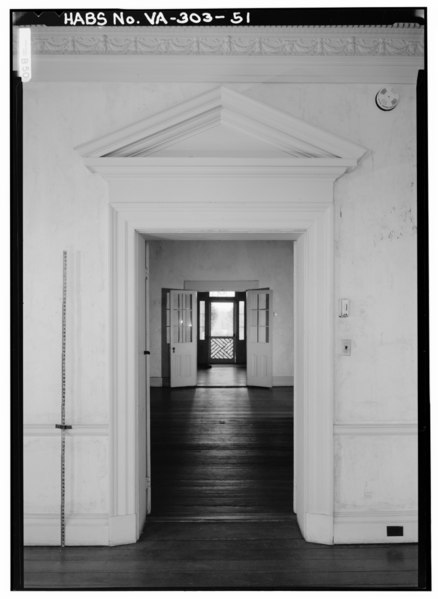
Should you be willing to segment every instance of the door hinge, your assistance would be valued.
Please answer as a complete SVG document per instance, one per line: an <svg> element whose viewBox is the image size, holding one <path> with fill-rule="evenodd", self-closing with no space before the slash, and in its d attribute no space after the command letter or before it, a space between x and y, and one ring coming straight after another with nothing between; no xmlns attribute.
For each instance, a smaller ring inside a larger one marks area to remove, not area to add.
<svg viewBox="0 0 438 599"><path fill-rule="evenodd" d="M146 477L145 482L146 480L146 489L150 489L151 487L151 479L150 477Z"/></svg>

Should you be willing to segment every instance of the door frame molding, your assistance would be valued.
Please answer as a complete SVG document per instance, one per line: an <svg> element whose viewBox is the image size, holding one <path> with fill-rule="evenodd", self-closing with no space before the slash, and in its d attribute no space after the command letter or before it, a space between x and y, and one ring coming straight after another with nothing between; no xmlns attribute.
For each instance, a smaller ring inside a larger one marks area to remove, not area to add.
<svg viewBox="0 0 438 599"><path fill-rule="evenodd" d="M329 178L317 179L309 172L309 178L284 178L283 198L267 205L258 202L253 208L249 218L245 199L227 206L228 223L222 223L228 239L231 231L237 239L243 239L251 230L269 237L295 240L294 262L295 314L294 353L295 357L294 442L294 506L302 534L307 541L329 544L333 543L334 506L333 501L334 475L333 457L334 347L334 325L336 316L334 311L333 218L333 182L341 174L338 168ZM137 172L137 177L109 177L111 234L111 374L111 500L112 520L123 523L112 534L112 544L131 543L137 541L140 527L138 520L139 493L143 492L143 474L136 471L139 430L136 415L142 398L138 396L138 360L143 359L142 348L136 347L136 263L135 242L137 235L186 234L188 239L203 232L208 239L211 225L217 218L217 208L199 202L197 208L197 227L180 216L189 211L185 201L169 210L167 186L172 183L181 190L181 181L170 175L155 180L154 196L163 199L161 203L145 201L143 189L152 182L148 175L141 177ZM192 179L201 194L211 189L211 180L201 177ZM126 186L143 201L119 201ZM298 186L310 198L308 202L294 201ZM245 179L246 186L254 182L250 177ZM269 219L268 225L262 228L260 223Z"/></svg>

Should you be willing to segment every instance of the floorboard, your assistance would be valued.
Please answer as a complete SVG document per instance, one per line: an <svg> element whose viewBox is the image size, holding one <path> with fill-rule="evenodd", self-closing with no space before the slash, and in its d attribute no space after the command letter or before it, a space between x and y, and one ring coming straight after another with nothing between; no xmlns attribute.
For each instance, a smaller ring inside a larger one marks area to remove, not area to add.
<svg viewBox="0 0 438 599"><path fill-rule="evenodd" d="M230 588L254 589L369 588L417 588L417 546L413 544L383 545L324 546L304 542L295 520L275 522L244 521L205 522L164 522L150 518L140 541L136 544L116 547L77 547L57 548L39 547L25 548L25 589L60 588L72 589L81 588L104 589L116 588L199 589Z"/></svg>
<svg viewBox="0 0 438 599"><path fill-rule="evenodd" d="M198 370L197 385L203 387L246 387L247 383L246 374L246 366L232 365L216 364L208 368Z"/></svg>
<svg viewBox="0 0 438 599"><path fill-rule="evenodd" d="M293 388L275 388L271 390L245 388L173 389L154 388L151 396L152 516L159 517L184 518L256 516L291 516L293 508L292 492L293 488Z"/></svg>

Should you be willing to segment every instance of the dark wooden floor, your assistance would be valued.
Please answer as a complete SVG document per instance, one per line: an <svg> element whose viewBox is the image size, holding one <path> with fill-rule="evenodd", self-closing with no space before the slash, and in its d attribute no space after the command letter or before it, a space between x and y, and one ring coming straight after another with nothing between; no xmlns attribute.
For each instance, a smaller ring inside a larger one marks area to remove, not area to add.
<svg viewBox="0 0 438 599"><path fill-rule="evenodd" d="M115 547L77 547L57 548L34 547L25 549L25 589L118 588L204 589L215 588L240 589L367 588L415 588L417 584L417 545L382 545L324 546L304 542L295 521L283 522L228 521L216 522L162 522L149 518L141 540L137 544Z"/></svg>
<svg viewBox="0 0 438 599"><path fill-rule="evenodd" d="M148 517L142 537L137 544L115 547L25 547L25 589L113 589L117 588L168 589L397 589L417 587L417 546L413 544L325 546L305 542L300 533L292 508L292 414L291 389L262 390L242 388L238 389L192 389L176 391L152 389L152 514Z"/></svg>
<svg viewBox="0 0 438 599"><path fill-rule="evenodd" d="M179 518L186 517L194 518L255 517L274 518L292 516L293 447L292 388L277 388L270 390L242 388L227 389L185 389L175 390L154 388L151 397L152 487L152 516Z"/></svg>
<svg viewBox="0 0 438 599"><path fill-rule="evenodd" d="M246 366L236 365L227 365L218 364L210 366L211 368L198 369L197 385L201 387L246 387L247 383L246 374Z"/></svg>

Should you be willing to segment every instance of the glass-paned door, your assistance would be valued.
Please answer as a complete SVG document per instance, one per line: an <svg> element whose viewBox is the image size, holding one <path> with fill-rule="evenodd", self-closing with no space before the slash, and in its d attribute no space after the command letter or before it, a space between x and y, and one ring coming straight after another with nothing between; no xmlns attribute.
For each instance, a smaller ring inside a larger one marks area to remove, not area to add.
<svg viewBox="0 0 438 599"><path fill-rule="evenodd" d="M247 290L247 383L251 386L272 387L272 319L273 313L272 306L273 294L272 290L267 289Z"/></svg>
<svg viewBox="0 0 438 599"><path fill-rule="evenodd" d="M235 308L236 304L235 300L230 301L216 299L218 300L210 299L210 363L235 363L235 330L236 312Z"/></svg>
<svg viewBox="0 0 438 599"><path fill-rule="evenodd" d="M196 385L197 373L197 341L196 337L197 323L197 293L193 291L174 290L170 290L169 295L169 304L168 313L170 344L170 383L171 387L175 387L192 386Z"/></svg>

